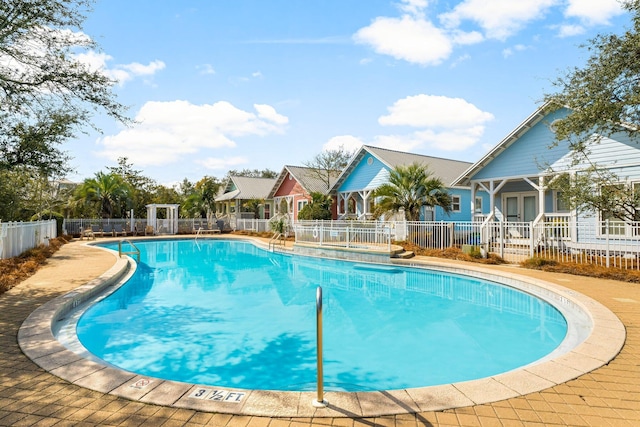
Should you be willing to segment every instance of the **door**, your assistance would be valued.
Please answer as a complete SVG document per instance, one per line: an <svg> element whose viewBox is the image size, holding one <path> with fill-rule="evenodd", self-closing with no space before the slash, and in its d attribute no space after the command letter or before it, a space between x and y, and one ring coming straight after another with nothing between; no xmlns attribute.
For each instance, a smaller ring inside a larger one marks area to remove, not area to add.
<svg viewBox="0 0 640 427"><path fill-rule="evenodd" d="M537 201L538 197L537 193L512 193L504 195L503 202L505 218L509 222L530 222L534 221L538 213L538 205Z"/></svg>
<svg viewBox="0 0 640 427"><path fill-rule="evenodd" d="M505 198L506 210L506 220L509 222L516 222L520 220L518 205L518 196L509 196Z"/></svg>
<svg viewBox="0 0 640 427"><path fill-rule="evenodd" d="M537 196L523 196L523 222L530 222L534 221L537 216Z"/></svg>

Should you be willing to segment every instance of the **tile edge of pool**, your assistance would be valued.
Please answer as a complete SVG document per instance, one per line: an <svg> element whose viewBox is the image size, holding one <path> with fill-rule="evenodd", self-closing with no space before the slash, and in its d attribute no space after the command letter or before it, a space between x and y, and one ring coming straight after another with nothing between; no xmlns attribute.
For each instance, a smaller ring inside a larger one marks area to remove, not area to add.
<svg viewBox="0 0 640 427"><path fill-rule="evenodd" d="M23 323L18 334L18 342L25 355L45 370L67 381L89 389L151 404L230 414L277 417L366 417L434 411L463 407L503 400L543 390L576 378L606 364L618 354L625 342L626 332L623 323L608 308L586 296L553 283L512 273L499 272L486 267L478 267L440 261L393 260L400 265L436 269L484 278L521 289L519 285L525 284L525 293L535 290L550 297L552 305L562 301L586 313L591 322L591 329L576 347L562 349L535 363L491 377L451 384L408 389L366 392L324 392L328 407L318 408L312 405L317 392L288 392L232 389L183 383L142 376L84 358L65 347L54 335L57 322L85 301L126 279L133 269L135 263L128 258L118 258L114 266L98 278L46 303L31 313ZM262 248L266 245L255 239L245 237L241 240L249 241Z"/></svg>

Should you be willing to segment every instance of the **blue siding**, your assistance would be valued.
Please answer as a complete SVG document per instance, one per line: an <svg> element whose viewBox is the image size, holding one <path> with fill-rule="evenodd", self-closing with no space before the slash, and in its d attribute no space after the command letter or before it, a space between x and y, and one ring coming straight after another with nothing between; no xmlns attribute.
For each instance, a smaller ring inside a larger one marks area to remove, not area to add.
<svg viewBox="0 0 640 427"><path fill-rule="evenodd" d="M567 144L560 144L552 149L548 147L554 139L554 135L548 127L555 119L563 117L567 114L567 110L559 110L550 114L535 125L496 158L472 177L473 180L482 179L538 174L543 167L548 164L555 165L567 154Z"/></svg>
<svg viewBox="0 0 640 427"><path fill-rule="evenodd" d="M374 189L387 182L388 182L389 170L384 164L375 157L367 153L345 180L342 185L338 188L338 192L349 192L354 191ZM373 159L372 164L368 164L369 157Z"/></svg>
<svg viewBox="0 0 640 427"><path fill-rule="evenodd" d="M614 134L611 138L603 138L598 143L590 144L590 161L601 166L606 166L616 168L615 173L621 176L627 176L623 169L629 167L629 165L637 165L640 161L640 139L633 140L625 133ZM632 174L635 172L627 172Z"/></svg>

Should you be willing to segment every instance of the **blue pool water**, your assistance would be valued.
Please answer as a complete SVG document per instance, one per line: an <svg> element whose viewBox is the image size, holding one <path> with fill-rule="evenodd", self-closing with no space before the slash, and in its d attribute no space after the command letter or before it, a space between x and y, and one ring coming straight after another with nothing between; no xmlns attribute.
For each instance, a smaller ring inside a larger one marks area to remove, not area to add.
<svg viewBox="0 0 640 427"><path fill-rule="evenodd" d="M77 322L77 334L82 344L91 352L112 365L143 375L204 385L273 390L314 390L316 381L315 312L316 286L322 286L324 297L324 380L326 389L353 391L409 388L456 382L489 376L529 364L553 351L565 337L567 326L564 317L551 305L526 293L478 279L418 269L355 263L271 253L246 242L213 240L168 240L136 242L141 251L141 261L133 277L114 293L90 307Z"/></svg>

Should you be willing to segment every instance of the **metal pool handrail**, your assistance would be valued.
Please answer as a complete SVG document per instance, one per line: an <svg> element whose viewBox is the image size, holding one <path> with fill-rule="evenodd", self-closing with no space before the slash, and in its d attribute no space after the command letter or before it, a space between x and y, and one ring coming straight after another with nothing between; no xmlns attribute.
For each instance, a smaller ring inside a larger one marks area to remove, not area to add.
<svg viewBox="0 0 640 427"><path fill-rule="evenodd" d="M322 346L323 342L322 323L322 288L318 285L316 295L316 307L317 341L317 398L313 400L312 405L315 407L326 407L328 403L324 399L323 392L324 394L323 385L323 361L322 352L323 354Z"/></svg>
<svg viewBox="0 0 640 427"><path fill-rule="evenodd" d="M122 255L136 255L137 262L139 263L140 261L140 251L133 242L132 242L128 239L123 239L118 242L118 249L119 257L122 257ZM126 242L130 244L134 249L133 251L123 252L122 249L122 242Z"/></svg>

